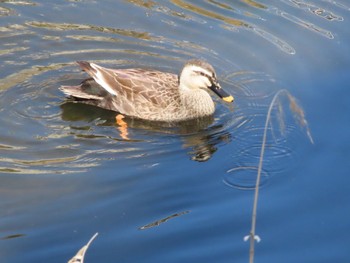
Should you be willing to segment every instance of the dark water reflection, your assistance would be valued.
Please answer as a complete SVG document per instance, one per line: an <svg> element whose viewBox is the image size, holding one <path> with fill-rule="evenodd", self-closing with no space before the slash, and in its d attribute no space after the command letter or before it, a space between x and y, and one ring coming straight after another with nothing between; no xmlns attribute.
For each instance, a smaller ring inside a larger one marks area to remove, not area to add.
<svg viewBox="0 0 350 263"><path fill-rule="evenodd" d="M104 136L91 134L91 126L75 126L75 122L92 123L99 126L110 126L119 131L119 138L111 138L107 136L105 138L122 141L135 142L149 142L158 137L164 139L164 136L181 136L183 148L190 149L188 153L192 156L191 159L198 161L208 161L217 149L215 145L225 141L230 142L230 133L225 131L224 126L218 124L213 126L214 118L213 116L187 121L177 123L153 122L137 119L127 117L123 119L127 125L126 131L116 125L116 112L105 110L88 105L83 105L79 103L68 102L61 105L62 113L62 119L74 123L70 126L71 130L71 135L81 138L101 138ZM145 137L147 135L153 138ZM162 144L166 144L165 140ZM129 131L134 133L129 134ZM142 133L141 137L139 132Z"/></svg>
<svg viewBox="0 0 350 263"><path fill-rule="evenodd" d="M294 119L287 102L283 100L276 106L269 126L258 215L258 232L263 241L257 245L256 262L345 262L349 255L346 245L350 242L347 232L350 220L347 214L349 157L348 129L349 92L346 86L349 82L350 56L348 27L350 4L343 0L303 1L292 0L270 1L139 1L6 1L0 1L0 230L0 262L67 262L96 231L100 233L88 251L86 262L248 262L248 245L241 240L249 231L253 191L240 191L254 186L266 113L273 95L282 88L293 94L304 107L315 142L313 147ZM173 124L147 122L130 118L125 119L128 125L127 133L115 122L115 113L90 106L69 102L57 88L61 85L74 85L87 77L75 64L75 60L88 60L110 67L128 68L135 67L152 68L177 74L186 59L205 58L216 68L221 85L237 99L231 107L215 99L217 110L211 118Z"/></svg>

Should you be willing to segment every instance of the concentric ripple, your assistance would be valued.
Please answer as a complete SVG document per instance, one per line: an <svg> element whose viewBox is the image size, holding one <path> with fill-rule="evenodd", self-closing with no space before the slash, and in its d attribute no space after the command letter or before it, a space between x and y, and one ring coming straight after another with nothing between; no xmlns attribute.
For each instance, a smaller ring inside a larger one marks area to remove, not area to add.
<svg viewBox="0 0 350 263"><path fill-rule="evenodd" d="M255 189L256 185L256 179L258 172L258 168L254 166L241 166L239 167L233 168L227 171L223 178L223 182L228 186L242 190L251 190ZM268 183L269 175L266 171L263 170L261 174L260 184L259 187L265 186Z"/></svg>

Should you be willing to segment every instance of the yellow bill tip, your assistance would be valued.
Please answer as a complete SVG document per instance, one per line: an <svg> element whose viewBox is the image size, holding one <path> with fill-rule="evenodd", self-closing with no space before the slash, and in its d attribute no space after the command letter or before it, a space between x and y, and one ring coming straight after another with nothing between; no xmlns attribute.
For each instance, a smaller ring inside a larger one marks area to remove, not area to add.
<svg viewBox="0 0 350 263"><path fill-rule="evenodd" d="M221 98L225 101L230 103L233 102L234 99L233 96L230 95L230 96L225 97Z"/></svg>

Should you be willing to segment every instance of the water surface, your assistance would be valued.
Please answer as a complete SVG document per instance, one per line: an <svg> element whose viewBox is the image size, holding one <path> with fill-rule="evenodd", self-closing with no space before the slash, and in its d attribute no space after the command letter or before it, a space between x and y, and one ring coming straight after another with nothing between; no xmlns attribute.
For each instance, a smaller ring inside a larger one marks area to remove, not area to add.
<svg viewBox="0 0 350 263"><path fill-rule="evenodd" d="M258 212L257 234L263 239L256 247L256 262L345 262L349 257L349 206L348 179L350 148L349 139L349 104L350 36L347 24L350 18L350 5L346 0L301 1L291 0L269 1L133 1L6 1L0 1L0 218L0 262L66 262L98 231L98 236L87 252L85 262L248 262L249 247L242 238L249 233L255 179L266 115L272 97L278 90L287 89L303 107L315 142L311 145L305 133L294 120L287 100L282 99L280 105L284 118L284 134L280 129L276 107L268 134ZM204 58L214 66L222 86L236 98L232 106L214 98L217 109L213 117L174 125L153 123L127 118L128 132L126 137L115 121L115 113L90 106L70 103L58 89L59 85L76 85L87 76L74 63L78 60L88 60L110 67L128 68L133 67L152 68L177 74L184 62L192 58Z"/></svg>

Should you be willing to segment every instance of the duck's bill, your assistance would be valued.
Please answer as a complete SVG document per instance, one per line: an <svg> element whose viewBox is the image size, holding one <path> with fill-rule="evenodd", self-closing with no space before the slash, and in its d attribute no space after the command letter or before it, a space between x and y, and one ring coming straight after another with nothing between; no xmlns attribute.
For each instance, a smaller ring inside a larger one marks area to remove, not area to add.
<svg viewBox="0 0 350 263"><path fill-rule="evenodd" d="M219 84L215 84L217 85L212 85L210 88L212 91L222 99L225 101L230 103L233 102L234 99L232 95L228 94L227 92L223 90Z"/></svg>

